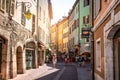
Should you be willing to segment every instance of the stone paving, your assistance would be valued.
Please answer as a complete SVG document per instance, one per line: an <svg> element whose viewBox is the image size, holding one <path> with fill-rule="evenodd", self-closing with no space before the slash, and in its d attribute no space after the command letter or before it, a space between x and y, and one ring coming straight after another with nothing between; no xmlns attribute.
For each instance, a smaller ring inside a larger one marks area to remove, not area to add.
<svg viewBox="0 0 120 80"><path fill-rule="evenodd" d="M35 69L31 69L26 71L26 73L17 75L18 76L13 79L8 79L11 80L34 80L38 78L42 77L48 74L50 74L54 72L56 72L61 69L57 68L53 69L52 66L47 66L45 63L44 65L39 67L40 68ZM70 63L75 66L76 66L77 70L78 78L78 80L92 80L91 76L91 72L90 67L88 64L83 67L79 67L76 63ZM53 80L59 80L61 76L65 69L66 68L62 66L60 66L64 68L60 68L63 70L59 71L59 72ZM58 65L62 65L65 63L61 63ZM49 69L49 73L48 71Z"/></svg>

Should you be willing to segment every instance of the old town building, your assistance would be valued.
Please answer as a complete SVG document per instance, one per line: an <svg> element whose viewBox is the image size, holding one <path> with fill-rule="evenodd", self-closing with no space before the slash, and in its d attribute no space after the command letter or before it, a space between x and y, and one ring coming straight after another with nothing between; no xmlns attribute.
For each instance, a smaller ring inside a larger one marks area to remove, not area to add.
<svg viewBox="0 0 120 80"><path fill-rule="evenodd" d="M62 54L65 53L67 54L68 52L68 41L69 43L68 38L68 31L69 33L68 24L68 17L63 17L63 19L59 21L55 24L50 27L50 41L51 51L52 53L56 53L60 58Z"/></svg>
<svg viewBox="0 0 120 80"><path fill-rule="evenodd" d="M50 36L49 38L50 34L49 29L51 25L51 20L53 16L52 15L52 5L50 0L39 0L38 5L38 15L37 13L38 17L38 20L37 25L38 23L37 27L38 26L37 28L38 32L37 30L38 34L37 32L38 36L37 34L38 38L38 54L40 57L40 62L38 59L39 63L39 64L43 64L45 62L46 54L48 54L50 40Z"/></svg>
<svg viewBox="0 0 120 80"><path fill-rule="evenodd" d="M64 52L63 49L63 28L66 21L64 18L58 22L58 52L63 53Z"/></svg>
<svg viewBox="0 0 120 80"><path fill-rule="evenodd" d="M79 28L79 0L76 0L70 12L69 12L69 21L68 22L69 23L69 52L71 56L77 56L79 54L79 51L77 50L76 46L78 46L80 41L79 32L80 32L80 28ZM76 51L76 52L75 52ZM74 54L75 53L75 54Z"/></svg>
<svg viewBox="0 0 120 80"><path fill-rule="evenodd" d="M120 54L119 56L120 50L120 0L97 0L99 1L94 0L94 8L93 6L94 12L93 10L94 14L93 18L94 20L94 29L93 27L94 35L94 66L94 70L95 80L120 80Z"/></svg>
<svg viewBox="0 0 120 80"><path fill-rule="evenodd" d="M50 46L52 54L55 53L59 52L58 51L58 28L57 24L55 24L51 26L50 29Z"/></svg>
<svg viewBox="0 0 120 80"><path fill-rule="evenodd" d="M42 33L38 33L38 13L40 12L37 12L38 6L38 2L42 1L40 0L0 0L0 39L0 77L2 80L6 80L10 78L13 78L17 76L17 74L21 74L25 73L27 69L37 68L39 66L39 62L41 65L43 61L41 61L43 57L41 57L42 56L40 52L38 51L44 52L44 50L46 49L42 50L44 45L45 47L43 48L48 48L49 47L45 45L48 43L47 40L42 37L44 40L45 41L40 41L38 37L39 34L43 34L42 35L47 37L50 34L48 33L44 34ZM50 24L51 15L51 5L50 0L45 0L45 3L41 5L46 5L46 8L42 9L42 15L46 16L44 17L42 17L42 22L46 25L42 25L43 28L44 26L48 28ZM39 42L43 42L44 44L40 45L42 44ZM31 14L32 14L31 19L30 16ZM39 54L40 54L40 56L39 58L38 55ZM30 15L29 12L31 12L31 13ZM47 31L49 30L47 29L46 29ZM44 12L47 11L46 13ZM44 32L43 30L42 32Z"/></svg>
<svg viewBox="0 0 120 80"><path fill-rule="evenodd" d="M70 53L68 51L68 47L69 41L68 40L69 36L69 32L68 21L68 17L64 17L63 22L64 20L63 25L63 52L67 54Z"/></svg>
<svg viewBox="0 0 120 80"><path fill-rule="evenodd" d="M80 26L79 24L80 30L80 34L79 32L80 36L80 54L90 53L90 45L89 36L89 32L88 32L90 28L89 21L89 13L90 7L89 3L90 5L90 0L79 0L79 6L80 4L79 9L79 20Z"/></svg>

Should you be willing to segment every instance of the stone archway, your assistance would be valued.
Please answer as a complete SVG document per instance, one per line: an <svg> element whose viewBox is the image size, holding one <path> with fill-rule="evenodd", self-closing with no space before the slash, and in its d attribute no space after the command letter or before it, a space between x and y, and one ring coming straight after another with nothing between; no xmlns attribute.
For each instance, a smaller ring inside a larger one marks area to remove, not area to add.
<svg viewBox="0 0 120 80"><path fill-rule="evenodd" d="M6 79L7 74L6 76L7 70L7 62L8 64L7 57L7 48L8 42L4 37L0 36L0 79Z"/></svg>
<svg viewBox="0 0 120 80"><path fill-rule="evenodd" d="M22 49L19 45L19 47L17 47L16 56L17 68L17 74L22 74L23 72L23 56L22 52L23 54Z"/></svg>
<svg viewBox="0 0 120 80"><path fill-rule="evenodd" d="M28 42L26 45L26 54L25 52L26 60L26 69L29 69L36 68L36 62L35 49L36 48L35 43L31 41L32 42Z"/></svg>
<svg viewBox="0 0 120 80"><path fill-rule="evenodd" d="M114 43L113 47L114 45L114 74L115 80L120 80L120 27L116 32L113 39L114 39L113 42L114 40L113 44Z"/></svg>

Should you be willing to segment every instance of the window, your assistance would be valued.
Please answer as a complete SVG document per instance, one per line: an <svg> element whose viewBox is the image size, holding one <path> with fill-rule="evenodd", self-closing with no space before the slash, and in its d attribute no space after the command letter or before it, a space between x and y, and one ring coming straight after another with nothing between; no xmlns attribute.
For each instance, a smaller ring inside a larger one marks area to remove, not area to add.
<svg viewBox="0 0 120 80"><path fill-rule="evenodd" d="M14 14L14 12L15 0L11 0L10 9L10 15L13 16Z"/></svg>
<svg viewBox="0 0 120 80"><path fill-rule="evenodd" d="M83 16L83 24L85 24L86 23L85 16Z"/></svg>
<svg viewBox="0 0 120 80"><path fill-rule="evenodd" d="M78 20L74 20L74 30L76 27L76 21Z"/></svg>
<svg viewBox="0 0 120 80"><path fill-rule="evenodd" d="M100 37L96 42L96 69L100 71L101 71L101 44Z"/></svg>
<svg viewBox="0 0 120 80"><path fill-rule="evenodd" d="M86 22L88 25L89 21L89 16L90 15L86 16Z"/></svg>
<svg viewBox="0 0 120 80"><path fill-rule="evenodd" d="M14 10L15 4L15 0L0 0L0 9L4 14L6 12L7 13L11 15L11 16L14 15Z"/></svg>
<svg viewBox="0 0 120 80"><path fill-rule="evenodd" d="M84 7L88 6L89 4L89 0L84 0Z"/></svg>
<svg viewBox="0 0 120 80"><path fill-rule="evenodd" d="M84 16L83 19L83 24L88 24L89 22L89 14L88 16Z"/></svg>
<svg viewBox="0 0 120 80"><path fill-rule="evenodd" d="M104 0L104 2L107 2L109 0Z"/></svg>
<svg viewBox="0 0 120 80"><path fill-rule="evenodd" d="M21 16L21 23L24 27L25 26L26 20L23 12L27 11L26 10L26 8L25 3L22 3Z"/></svg>
<svg viewBox="0 0 120 80"><path fill-rule="evenodd" d="M6 0L6 12L9 13L9 6L10 0Z"/></svg>
<svg viewBox="0 0 120 80"><path fill-rule="evenodd" d="M0 10L4 12L5 12L5 11L6 7L5 9L6 1L7 0L0 0Z"/></svg>
<svg viewBox="0 0 120 80"><path fill-rule="evenodd" d="M94 0L94 18L96 18L96 17L100 11L101 7L101 0Z"/></svg>
<svg viewBox="0 0 120 80"><path fill-rule="evenodd" d="M35 30L35 15L33 15L32 18L32 34L34 34Z"/></svg>
<svg viewBox="0 0 120 80"><path fill-rule="evenodd" d="M38 9L40 10L39 13L39 18L41 21L41 7Z"/></svg>
<svg viewBox="0 0 120 80"><path fill-rule="evenodd" d="M43 13L43 21L45 24L45 10Z"/></svg>
<svg viewBox="0 0 120 80"><path fill-rule="evenodd" d="M77 19L76 24L77 28L79 25L79 19Z"/></svg>

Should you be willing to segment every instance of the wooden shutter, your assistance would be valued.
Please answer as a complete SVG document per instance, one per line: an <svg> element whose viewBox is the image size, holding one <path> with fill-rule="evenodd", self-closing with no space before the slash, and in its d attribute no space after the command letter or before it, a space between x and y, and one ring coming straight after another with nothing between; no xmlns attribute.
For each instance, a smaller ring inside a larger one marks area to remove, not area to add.
<svg viewBox="0 0 120 80"><path fill-rule="evenodd" d="M83 19L83 24L86 24L86 16L84 16Z"/></svg>
<svg viewBox="0 0 120 80"><path fill-rule="evenodd" d="M32 35L35 31L35 15L33 15L32 18Z"/></svg>
<svg viewBox="0 0 120 80"><path fill-rule="evenodd" d="M89 14L86 19L86 23L89 23Z"/></svg>
<svg viewBox="0 0 120 80"><path fill-rule="evenodd" d="M25 26L26 20L24 15L26 14L24 14L26 10L26 8L25 3L22 3L21 16L21 23L24 27Z"/></svg>
<svg viewBox="0 0 120 80"><path fill-rule="evenodd" d="M86 5L86 0L84 0L84 8Z"/></svg>

